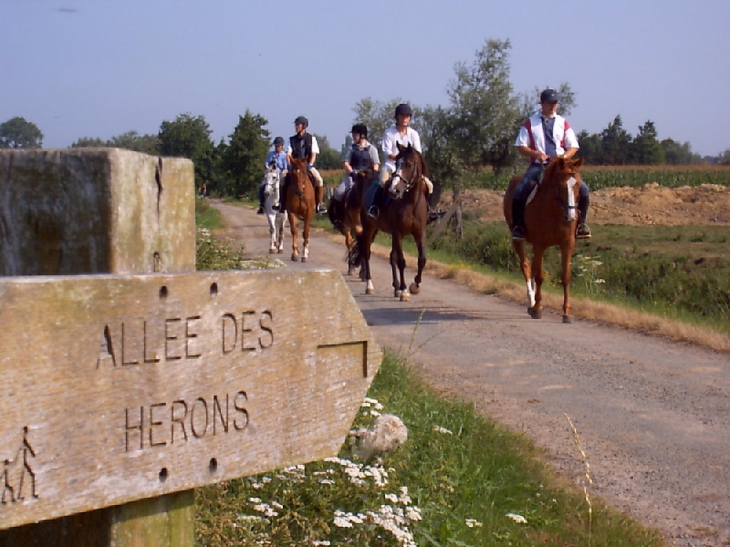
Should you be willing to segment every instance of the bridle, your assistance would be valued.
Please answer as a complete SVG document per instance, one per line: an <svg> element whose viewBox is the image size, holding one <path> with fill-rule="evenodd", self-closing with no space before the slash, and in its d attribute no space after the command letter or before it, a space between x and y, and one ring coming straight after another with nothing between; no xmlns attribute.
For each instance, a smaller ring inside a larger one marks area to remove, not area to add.
<svg viewBox="0 0 730 547"><path fill-rule="evenodd" d="M401 179L405 185L405 189L404 193L408 192L414 187L416 183L421 178L420 166L418 162L413 162L416 164L410 177L406 179L406 178L402 176L402 163L405 158L401 158L396 166L396 171L392 177L392 184L395 184L396 179Z"/></svg>
<svg viewBox="0 0 730 547"><path fill-rule="evenodd" d="M575 199L575 193L574 188L576 184L579 184L579 178L576 177L577 173L574 169L572 169L566 173L560 173L561 180L564 175L566 178L566 183L568 190L567 194L568 198L567 203L560 191L561 185L557 180L554 185L555 198L558 202L563 212L565 220L571 221L576 218L577 203Z"/></svg>

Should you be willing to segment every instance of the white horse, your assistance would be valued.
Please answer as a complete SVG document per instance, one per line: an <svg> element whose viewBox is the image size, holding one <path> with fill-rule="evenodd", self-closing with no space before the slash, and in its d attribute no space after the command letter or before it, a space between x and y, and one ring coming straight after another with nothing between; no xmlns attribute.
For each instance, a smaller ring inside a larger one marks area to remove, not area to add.
<svg viewBox="0 0 730 547"><path fill-rule="evenodd" d="M268 223L271 237L269 253L282 253L284 246L284 228L286 215L273 210L273 206L279 202L280 186L280 176L279 171L275 164L272 164L267 167L264 178L264 210Z"/></svg>

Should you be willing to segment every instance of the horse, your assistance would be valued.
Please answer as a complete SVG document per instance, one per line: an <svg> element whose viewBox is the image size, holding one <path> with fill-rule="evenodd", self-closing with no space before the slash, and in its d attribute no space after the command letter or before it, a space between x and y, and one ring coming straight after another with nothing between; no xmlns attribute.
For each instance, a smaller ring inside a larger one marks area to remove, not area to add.
<svg viewBox="0 0 730 547"><path fill-rule="evenodd" d="M267 167L264 177L264 211L268 222L271 239L270 244L269 253L282 253L284 248L284 227L286 215L275 210L273 207L279 200L279 188L280 176L278 168L273 163Z"/></svg>
<svg viewBox="0 0 730 547"><path fill-rule="evenodd" d="M410 301L410 294L418 294L426 261L425 249L426 245L426 229L428 217L427 187L422 177L428 177L428 170L422 155L409 144L407 148L397 144L399 153L396 159L396 170L386 188L390 199L386 200L376 220L369 218L363 204L361 211L363 230L358 236L351 255L351 260L362 265L364 279L367 283L366 294L373 294L374 290L370 269L371 244L378 230L391 234L392 240L390 259L393 280L394 296L402 301ZM417 273L410 287L406 286L404 272L406 264L403 252L403 240L406 235L411 235L415 240L418 251L418 260Z"/></svg>
<svg viewBox="0 0 730 547"><path fill-rule="evenodd" d="M303 246L301 261L306 262L309 255L309 235L311 222L315 209L315 194L314 185L309 176L306 166L306 160L302 158L294 158L291 163L290 169L287 175L286 194L280 197L287 213L292 237L292 253L291 260L296 261L300 259L298 240L299 235L297 222L298 218L304 222L303 233Z"/></svg>
<svg viewBox="0 0 730 547"><path fill-rule="evenodd" d="M357 235L361 233L363 229L361 217L365 190L370 182L377 178L377 172L372 169L367 169L358 172L354 177L352 186L346 191L341 201L331 200L328 207L328 216L334 227L338 229L345 237L345 244L347 249L348 265L347 275L353 275L357 265L350 259Z"/></svg>
<svg viewBox="0 0 730 547"><path fill-rule="evenodd" d="M513 247L519 258L520 266L527 286L528 314L535 319L542 319L542 295L541 288L544 280L543 263L546 250L552 246L560 247L562 270L561 279L563 286L563 323L572 323L569 293L571 278L571 263L576 241L575 233L578 220L577 207L581 177L579 170L583 159L572 160L561 157L550 159L541 182L530 192L525 209L525 241L513 240ZM513 226L512 217L512 200L515 189L522 176L517 176L511 179L503 201L505 219L510 230ZM532 265L528 259L525 250L525 242L529 243L533 250Z"/></svg>

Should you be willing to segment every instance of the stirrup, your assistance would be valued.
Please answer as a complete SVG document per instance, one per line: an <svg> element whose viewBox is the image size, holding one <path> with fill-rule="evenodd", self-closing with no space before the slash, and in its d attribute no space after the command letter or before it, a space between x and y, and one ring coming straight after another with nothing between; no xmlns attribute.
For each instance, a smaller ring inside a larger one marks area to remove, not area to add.
<svg viewBox="0 0 730 547"><path fill-rule="evenodd" d="M591 238L591 232L589 227L584 223L582 223L577 226L576 231L576 239L587 239Z"/></svg>
<svg viewBox="0 0 730 547"><path fill-rule="evenodd" d="M525 235L524 228L521 226L517 225L513 227L512 234L512 239L516 241L521 241L525 239Z"/></svg>
<svg viewBox="0 0 730 547"><path fill-rule="evenodd" d="M319 214L324 214L328 211L327 210L322 203L320 203L316 205L316 212Z"/></svg>
<svg viewBox="0 0 730 547"><path fill-rule="evenodd" d="M369 208L367 212L367 216L373 220L376 220L379 215L379 208L374 205Z"/></svg>

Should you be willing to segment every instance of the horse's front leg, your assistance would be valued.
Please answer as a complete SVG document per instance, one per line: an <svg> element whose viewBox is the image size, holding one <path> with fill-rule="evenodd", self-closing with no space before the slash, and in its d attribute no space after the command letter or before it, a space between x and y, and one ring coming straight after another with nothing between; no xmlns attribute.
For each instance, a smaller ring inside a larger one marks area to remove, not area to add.
<svg viewBox="0 0 730 547"><path fill-rule="evenodd" d="M347 251L347 261L348 265L347 274L348 276L352 276L355 270L355 265L350 258L354 244L354 241L352 232L349 228L345 228L345 243Z"/></svg>
<svg viewBox="0 0 730 547"><path fill-rule="evenodd" d="M424 269L426 264L425 245L425 232L424 235L417 240L418 258L418 262L417 273L414 280L409 289L412 294L418 294L420 291L420 284L422 280L422 273Z"/></svg>
<svg viewBox="0 0 730 547"><path fill-rule="evenodd" d="M575 245L575 240L571 238L571 241L561 246L561 256L562 272L561 279L563 286L564 295L563 308L563 323L572 323L572 318L570 314L571 308L569 297L571 278L571 262Z"/></svg>
<svg viewBox="0 0 730 547"><path fill-rule="evenodd" d="M526 253L524 240L513 241L513 247L518 257L520 268L526 283L527 311L529 315L532 313L532 309L535 304L535 294L534 281L532 278L532 273L531 265Z"/></svg>
<svg viewBox="0 0 730 547"><path fill-rule="evenodd" d="M292 250L291 261L299 261L298 236L298 229L296 216L292 213L288 211L288 219L290 224L290 228L292 237Z"/></svg>
<svg viewBox="0 0 730 547"><path fill-rule="evenodd" d="M410 301L410 295L406 285L404 272L406 264L405 258L403 254L402 241L402 237L393 234L392 239L391 264L392 268L394 292L394 297L399 297L401 301Z"/></svg>
<svg viewBox="0 0 730 547"><path fill-rule="evenodd" d="M532 262L532 272L534 277L535 289L535 303L530 314L533 319L541 319L543 308L541 303L542 299L542 293L541 289L544 279L543 265L544 263L544 256L546 249L542 247L534 247L534 254Z"/></svg>
<svg viewBox="0 0 730 547"><path fill-rule="evenodd" d="M284 231L285 218L285 214L276 214L276 230L277 234L276 238L277 242L277 252L282 254L284 247L284 237L285 229Z"/></svg>
<svg viewBox="0 0 730 547"><path fill-rule="evenodd" d="M308 260L309 252L308 244L309 242L309 236L311 221L311 215L309 218L305 219L303 233L303 253L301 259L302 262L306 262Z"/></svg>

